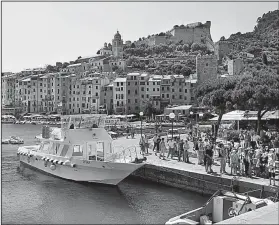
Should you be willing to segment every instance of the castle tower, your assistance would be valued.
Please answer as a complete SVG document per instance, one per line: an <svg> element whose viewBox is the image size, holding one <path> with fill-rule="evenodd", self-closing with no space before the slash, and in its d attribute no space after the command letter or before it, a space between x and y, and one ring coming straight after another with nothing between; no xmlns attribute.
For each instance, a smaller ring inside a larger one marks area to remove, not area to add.
<svg viewBox="0 0 279 225"><path fill-rule="evenodd" d="M113 56L119 58L123 58L123 39L122 41L121 36L118 31L117 32L114 36L114 39L112 41L112 50Z"/></svg>
<svg viewBox="0 0 279 225"><path fill-rule="evenodd" d="M218 67L217 56L215 55L205 55L201 56L199 53L196 58L196 65L197 77L198 83L202 83L207 80L217 78L217 65Z"/></svg>

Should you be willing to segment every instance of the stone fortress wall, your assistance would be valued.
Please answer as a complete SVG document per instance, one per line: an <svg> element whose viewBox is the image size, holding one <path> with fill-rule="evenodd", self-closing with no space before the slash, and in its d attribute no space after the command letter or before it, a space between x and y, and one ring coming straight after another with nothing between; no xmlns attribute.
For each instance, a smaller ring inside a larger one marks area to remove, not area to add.
<svg viewBox="0 0 279 225"><path fill-rule="evenodd" d="M196 58L196 62L197 78L199 83L202 83L207 80L211 80L217 78L217 71L218 63L217 56L215 55L205 55L201 56L200 53Z"/></svg>
<svg viewBox="0 0 279 225"><path fill-rule="evenodd" d="M149 46L152 46L161 44L165 44L169 41L172 41L176 43L181 41L184 43L190 44L195 43L199 43L206 44L210 50L214 51L214 44L211 37L210 30L211 25L211 21L207 21L206 23L197 22L195 23L184 25L178 26L174 26L171 30L166 32L166 35L162 36L158 36L154 35L150 37L140 41L136 41L135 44L136 46L140 46L141 44L145 44Z"/></svg>

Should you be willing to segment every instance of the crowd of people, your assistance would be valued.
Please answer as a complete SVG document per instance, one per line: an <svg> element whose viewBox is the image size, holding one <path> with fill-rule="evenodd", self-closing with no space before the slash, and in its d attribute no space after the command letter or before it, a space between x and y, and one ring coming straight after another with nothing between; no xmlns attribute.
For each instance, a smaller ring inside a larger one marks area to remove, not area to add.
<svg viewBox="0 0 279 225"><path fill-rule="evenodd" d="M148 152L152 149L159 158L164 160L167 158L174 159L175 156L179 162L180 161L190 164L190 152L195 152L198 160L197 164L205 167L205 171L210 174L213 173L212 165L219 161L220 163L220 174L227 174L251 177L260 177L269 179L271 185L273 179L273 185L275 185L275 181L276 169L279 170L279 133L263 132L259 135L251 131L241 131L239 135L239 141L235 142L234 140L214 142L210 133L199 133L193 137L191 132L189 132L184 139L177 137L171 138L167 140L163 137L161 137L156 134L151 141L154 143L149 143L149 140L145 134L140 140L141 151L146 154L151 154ZM193 148L190 149L189 142L193 142ZM227 170L227 166L231 168L228 174Z"/></svg>

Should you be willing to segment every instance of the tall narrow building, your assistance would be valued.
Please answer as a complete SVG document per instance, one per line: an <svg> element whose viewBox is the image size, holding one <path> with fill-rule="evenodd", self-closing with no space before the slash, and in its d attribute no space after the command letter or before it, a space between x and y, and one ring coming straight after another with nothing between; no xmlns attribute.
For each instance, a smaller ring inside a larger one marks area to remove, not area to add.
<svg viewBox="0 0 279 225"><path fill-rule="evenodd" d="M122 41L121 36L118 31L117 32L114 36L114 39L112 41L112 53L114 57L119 58L123 58L123 39Z"/></svg>

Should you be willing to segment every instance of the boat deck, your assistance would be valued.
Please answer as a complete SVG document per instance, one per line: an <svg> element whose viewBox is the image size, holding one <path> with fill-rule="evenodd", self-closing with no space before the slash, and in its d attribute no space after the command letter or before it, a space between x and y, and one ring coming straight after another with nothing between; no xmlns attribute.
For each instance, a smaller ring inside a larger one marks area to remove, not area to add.
<svg viewBox="0 0 279 225"><path fill-rule="evenodd" d="M272 204L255 210L226 220L215 224L279 224L278 214L279 206L279 202Z"/></svg>

